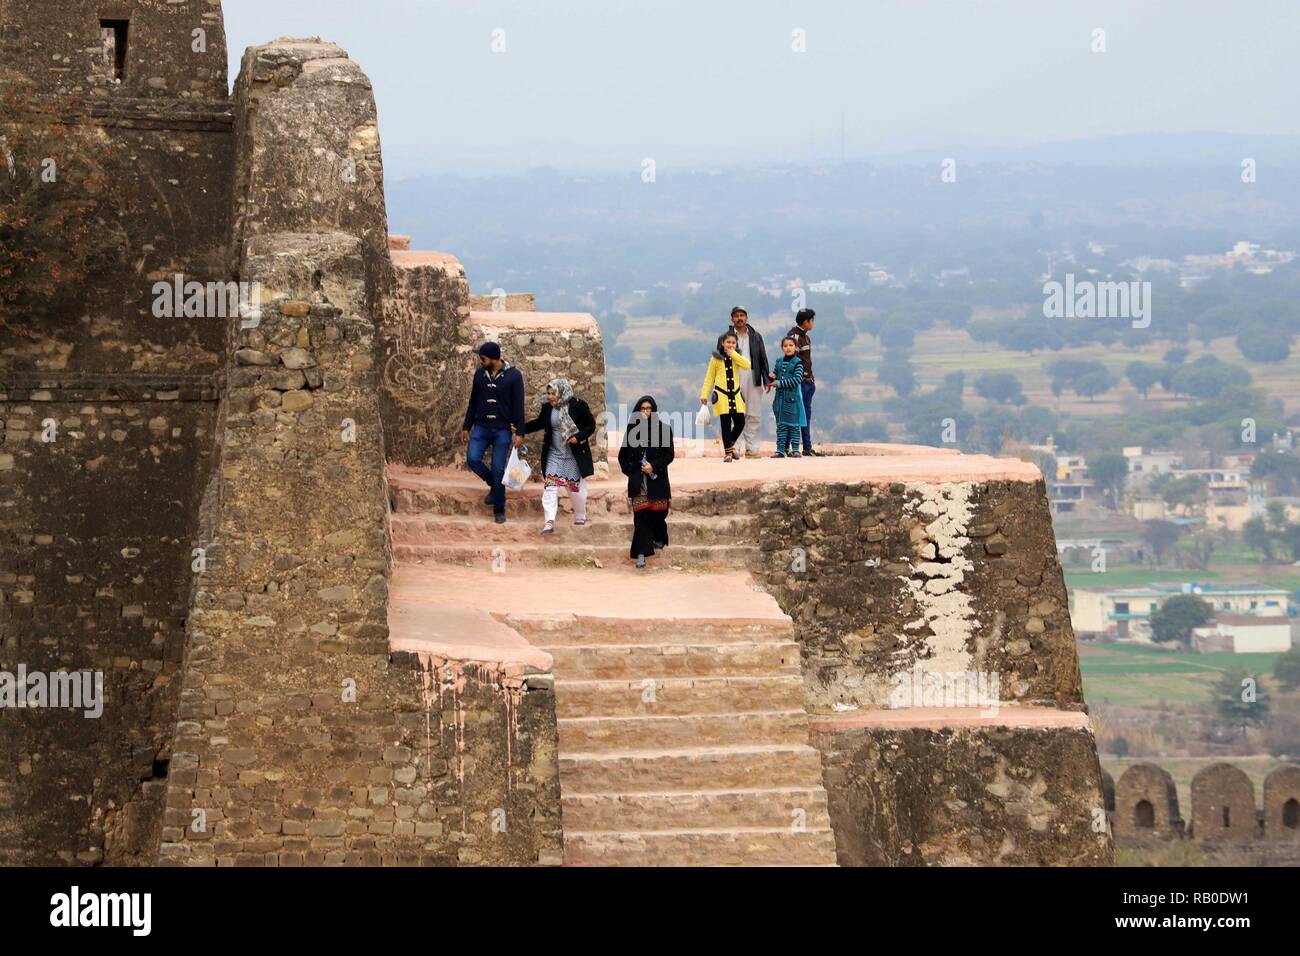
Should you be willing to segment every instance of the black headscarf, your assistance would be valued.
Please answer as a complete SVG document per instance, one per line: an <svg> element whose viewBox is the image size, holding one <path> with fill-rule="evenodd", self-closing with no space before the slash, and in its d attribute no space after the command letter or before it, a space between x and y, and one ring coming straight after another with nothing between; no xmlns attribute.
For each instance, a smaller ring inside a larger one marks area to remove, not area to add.
<svg viewBox="0 0 1300 956"><path fill-rule="evenodd" d="M657 412L657 403L651 395L645 395L638 399L633 406L633 414L629 420L623 441L623 447L640 449L671 447L673 439L670 426L661 420ZM648 419L640 411L642 404L650 403L652 412Z"/></svg>

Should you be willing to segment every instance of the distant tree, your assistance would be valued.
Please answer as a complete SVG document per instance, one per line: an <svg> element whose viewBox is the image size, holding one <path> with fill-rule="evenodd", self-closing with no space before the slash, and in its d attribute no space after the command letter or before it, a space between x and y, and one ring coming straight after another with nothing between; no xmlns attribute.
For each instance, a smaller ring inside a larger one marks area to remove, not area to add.
<svg viewBox="0 0 1300 956"><path fill-rule="evenodd" d="M1173 392L1204 400L1216 398L1231 386L1244 386L1250 384L1251 376L1247 370L1223 361L1212 355L1204 355L1191 364L1177 366L1168 377L1168 389Z"/></svg>
<svg viewBox="0 0 1300 956"><path fill-rule="evenodd" d="M1300 456L1279 450L1261 449L1252 459L1250 473L1252 479L1268 481L1274 494L1285 496L1300 493Z"/></svg>
<svg viewBox="0 0 1300 956"><path fill-rule="evenodd" d="M1208 494L1208 486L1204 479L1196 476L1169 477L1160 487L1161 498L1171 507L1196 505L1204 502Z"/></svg>
<svg viewBox="0 0 1300 956"><path fill-rule="evenodd" d="M1300 686L1300 645L1294 645L1275 660L1272 673L1278 685L1282 690L1291 691Z"/></svg>
<svg viewBox="0 0 1300 956"><path fill-rule="evenodd" d="M976 342L996 342L1003 338L1006 323L1001 321L989 319L971 320L966 327L967 334Z"/></svg>
<svg viewBox="0 0 1300 956"><path fill-rule="evenodd" d="M1074 388L1074 383L1080 378L1093 372L1106 372L1105 366L1099 362L1091 360L1083 360L1065 357L1053 361L1045 367L1050 380L1053 393L1058 397L1065 388Z"/></svg>
<svg viewBox="0 0 1300 956"><path fill-rule="evenodd" d="M616 342L626 329L628 319L625 313L616 311L607 313L598 320L602 337L607 346Z"/></svg>
<svg viewBox="0 0 1300 956"><path fill-rule="evenodd" d="M1240 669L1234 669L1224 672L1213 688L1212 695L1217 713L1224 722L1232 726L1241 728L1243 737L1248 726L1260 726L1267 720L1270 708L1269 696L1263 684L1255 677Z"/></svg>
<svg viewBox="0 0 1300 956"><path fill-rule="evenodd" d="M885 323L886 317L882 312L874 310L857 320L856 325L860 332L878 338Z"/></svg>
<svg viewBox="0 0 1300 956"><path fill-rule="evenodd" d="M1256 516L1247 520L1242 527L1242 540L1246 547L1261 552L1265 561L1270 563L1274 561L1274 535L1263 516Z"/></svg>
<svg viewBox="0 0 1300 956"><path fill-rule="evenodd" d="M614 344L606 347L606 360L608 365L612 367L627 367L631 366L634 360L634 353L630 346Z"/></svg>
<svg viewBox="0 0 1300 956"><path fill-rule="evenodd" d="M1088 473L1097 488L1110 496L1112 509L1117 510L1123 495L1124 486L1128 475L1128 461L1122 454L1114 452L1100 454L1088 461Z"/></svg>
<svg viewBox="0 0 1300 956"><path fill-rule="evenodd" d="M711 344L702 339L688 338L676 338L669 341L666 347L669 360L676 367L683 368L706 367L711 349Z"/></svg>
<svg viewBox="0 0 1300 956"><path fill-rule="evenodd" d="M905 318L897 317L888 320L879 333L880 344L885 348L894 348L909 349L913 346L915 338L915 329Z"/></svg>
<svg viewBox="0 0 1300 956"><path fill-rule="evenodd" d="M1046 407L1030 405L1022 408L1019 415L1020 425L1019 432L1024 439L1036 443L1045 441L1056 429L1058 420L1056 414Z"/></svg>
<svg viewBox="0 0 1300 956"><path fill-rule="evenodd" d="M1004 325L998 340L1003 347L1032 354L1037 351L1050 350L1059 350L1065 346L1064 337L1057 327L1045 324L1040 320L1028 319Z"/></svg>
<svg viewBox="0 0 1300 956"><path fill-rule="evenodd" d="M1238 349L1243 356L1251 361L1263 363L1278 363L1286 360L1290 354L1293 337L1291 331L1278 328L1270 328L1252 324L1242 329L1236 339Z"/></svg>
<svg viewBox="0 0 1300 956"><path fill-rule="evenodd" d="M910 359L910 353L905 350L890 350L885 352L877 371L877 379L879 383L891 387L899 396L904 397L911 395L915 387L915 375Z"/></svg>
<svg viewBox="0 0 1300 956"><path fill-rule="evenodd" d="M1209 603L1194 594L1180 594L1168 598L1159 609L1150 616L1149 621L1153 640L1162 643L1176 643L1189 644L1193 629L1206 625L1213 617L1213 609Z"/></svg>
<svg viewBox="0 0 1300 956"><path fill-rule="evenodd" d="M1160 518L1144 522L1140 532L1142 540L1150 546L1157 559L1157 564L1163 563L1164 557L1181 536L1184 528L1174 523Z"/></svg>
<svg viewBox="0 0 1300 956"><path fill-rule="evenodd" d="M1113 387L1114 382L1109 372L1103 369L1085 374L1074 381L1073 388L1077 393L1094 401L1096 396L1104 393Z"/></svg>
<svg viewBox="0 0 1300 956"><path fill-rule="evenodd" d="M650 357L653 364L658 367L665 367L668 363L668 354L666 348L658 345L651 350Z"/></svg>
<svg viewBox="0 0 1300 956"><path fill-rule="evenodd" d="M1132 385L1142 394L1143 398L1147 398L1150 389L1160 382L1162 370L1160 366L1153 363L1134 361L1126 367L1125 374Z"/></svg>
<svg viewBox="0 0 1300 956"><path fill-rule="evenodd" d="M1121 759L1125 758L1128 754L1130 750L1130 744L1126 737L1122 736L1118 736L1112 739L1111 748L1111 752L1117 757Z"/></svg>
<svg viewBox="0 0 1300 956"><path fill-rule="evenodd" d="M1183 539L1184 547L1180 549L1184 566L1208 571L1220 540L1220 536L1211 530L1202 530Z"/></svg>
<svg viewBox="0 0 1300 956"><path fill-rule="evenodd" d="M1163 357L1163 363L1176 365L1184 363L1189 354L1189 350L1184 347L1176 347L1167 351Z"/></svg>
<svg viewBox="0 0 1300 956"><path fill-rule="evenodd" d="M813 336L816 348L839 351L848 347L852 344L857 334L857 328L846 318L824 317L819 309L815 320ZM784 334L785 328L780 333Z"/></svg>
<svg viewBox="0 0 1300 956"><path fill-rule="evenodd" d="M982 397L990 401L1001 403L1022 403L1024 399L1021 383L1015 374L1008 372L994 372L981 375L975 379L975 391Z"/></svg>
<svg viewBox="0 0 1300 956"><path fill-rule="evenodd" d="M1048 481L1055 480L1058 466L1058 461L1055 455L1048 452L1034 452L1031 456L1031 461L1038 467L1040 471Z"/></svg>
<svg viewBox="0 0 1300 956"><path fill-rule="evenodd" d="M849 419L840 419L836 424L833 430L833 436L836 441L853 442L870 442L887 443L889 439L888 431L884 422L875 418L869 418L862 421L856 421Z"/></svg>

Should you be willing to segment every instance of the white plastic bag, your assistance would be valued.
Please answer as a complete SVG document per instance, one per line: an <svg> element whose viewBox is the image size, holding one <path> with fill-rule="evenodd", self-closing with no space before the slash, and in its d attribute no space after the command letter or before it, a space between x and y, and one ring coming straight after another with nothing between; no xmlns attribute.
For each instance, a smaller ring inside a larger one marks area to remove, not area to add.
<svg viewBox="0 0 1300 956"><path fill-rule="evenodd" d="M708 406L702 404L696 418L697 427L704 428L710 424L711 418L711 414Z"/></svg>
<svg viewBox="0 0 1300 956"><path fill-rule="evenodd" d="M523 490L531 474L531 468L526 461L519 454L519 448L513 448L508 460L503 478L503 485L507 490L519 492Z"/></svg>

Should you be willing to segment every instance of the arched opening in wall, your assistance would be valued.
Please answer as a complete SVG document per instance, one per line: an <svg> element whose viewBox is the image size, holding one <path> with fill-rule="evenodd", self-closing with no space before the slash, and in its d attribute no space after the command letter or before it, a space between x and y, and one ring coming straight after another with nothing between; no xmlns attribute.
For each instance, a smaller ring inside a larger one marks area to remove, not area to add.
<svg viewBox="0 0 1300 956"><path fill-rule="evenodd" d="M1134 816L1135 827L1139 829L1153 829L1155 825L1155 817L1153 805L1145 799L1140 801L1135 805Z"/></svg>
<svg viewBox="0 0 1300 956"><path fill-rule="evenodd" d="M1225 805L1222 809L1222 828L1230 828L1231 823L1230 816L1230 808Z"/></svg>
<svg viewBox="0 0 1300 956"><path fill-rule="evenodd" d="M1300 825L1300 802L1295 798L1290 798L1283 805L1281 818L1283 827L1290 829L1297 829Z"/></svg>

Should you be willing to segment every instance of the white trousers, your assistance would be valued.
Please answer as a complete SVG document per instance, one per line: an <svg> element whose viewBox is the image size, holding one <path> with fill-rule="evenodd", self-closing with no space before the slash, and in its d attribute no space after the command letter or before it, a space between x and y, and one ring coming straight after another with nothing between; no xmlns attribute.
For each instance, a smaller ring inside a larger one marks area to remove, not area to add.
<svg viewBox="0 0 1300 956"><path fill-rule="evenodd" d="M547 483L543 489L542 500L545 522L555 522L558 511L558 494L560 486ZM569 497L573 508L575 519L581 520L586 518L587 488L587 482L584 477L579 483L579 489L577 493L569 492Z"/></svg>
<svg viewBox="0 0 1300 956"><path fill-rule="evenodd" d="M753 383L751 371L743 371L746 378L742 391L746 407L745 416L745 426L741 438L736 441L736 452L740 453L742 444L746 452L758 453L761 430L761 415L765 405L765 392L762 386Z"/></svg>

